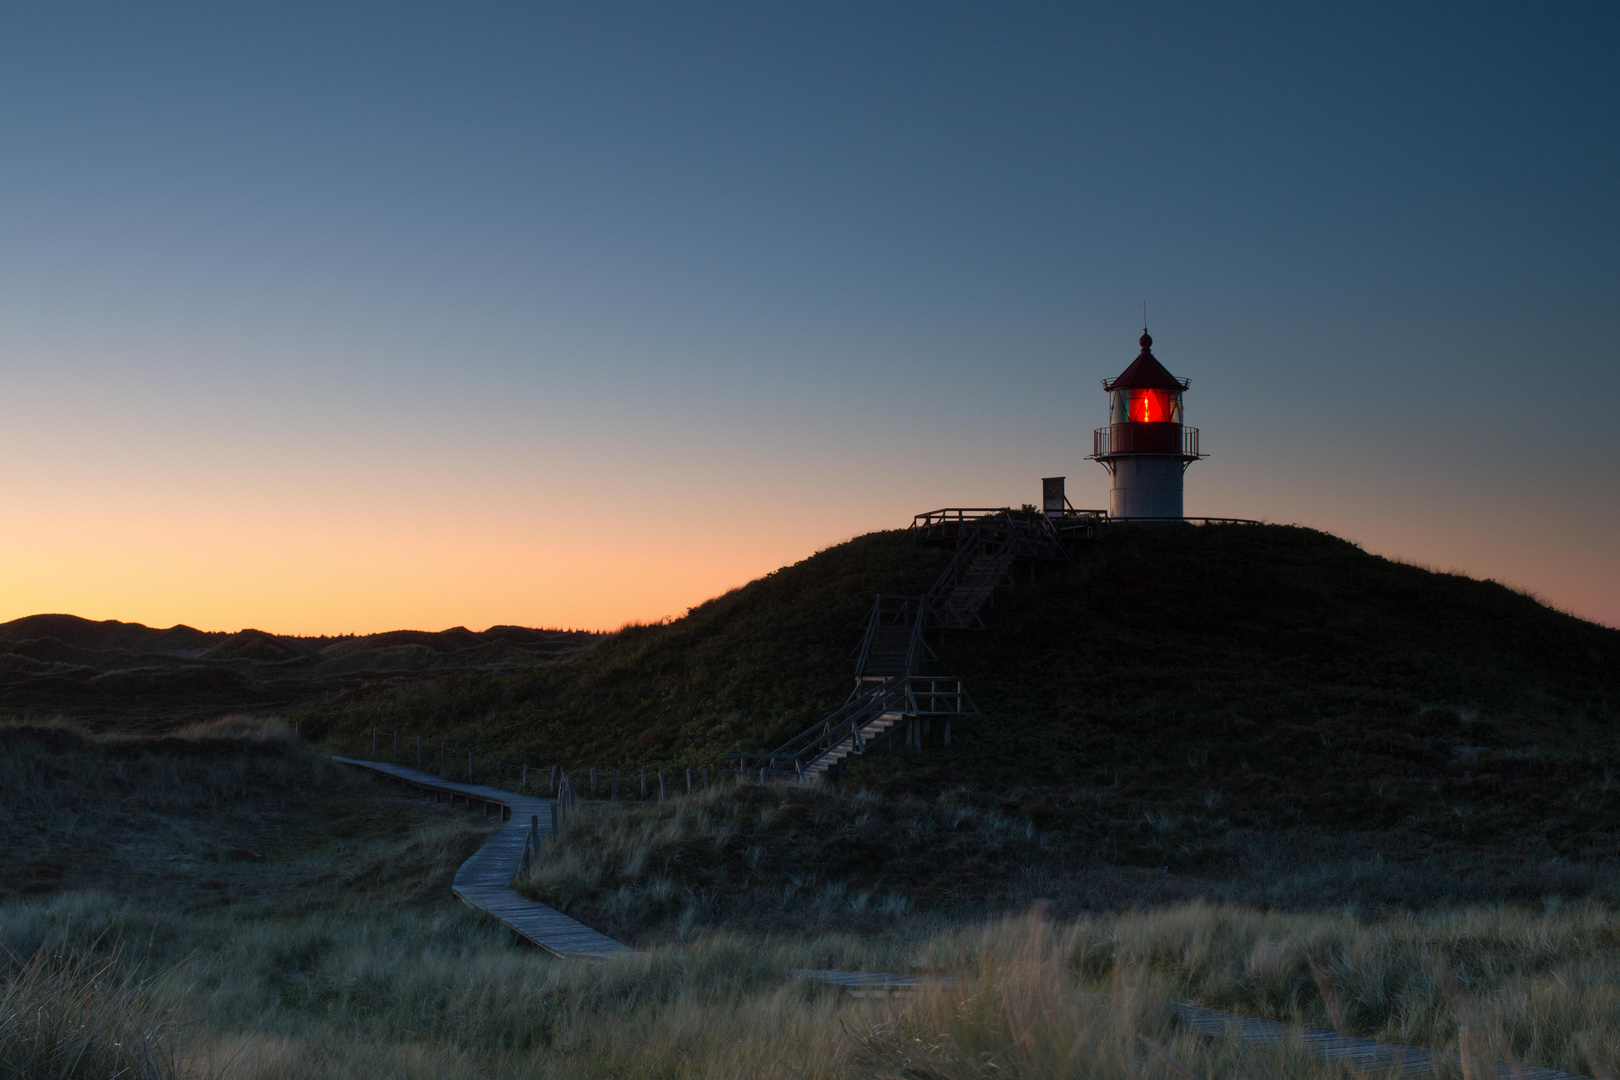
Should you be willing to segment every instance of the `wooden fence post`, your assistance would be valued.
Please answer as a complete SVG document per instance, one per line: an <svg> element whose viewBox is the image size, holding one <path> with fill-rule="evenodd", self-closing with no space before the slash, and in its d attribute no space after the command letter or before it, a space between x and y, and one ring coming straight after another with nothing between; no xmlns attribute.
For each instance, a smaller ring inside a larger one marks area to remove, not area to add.
<svg viewBox="0 0 1620 1080"><path fill-rule="evenodd" d="M525 835L524 851L520 860L519 873L521 875L527 872L531 865L538 846L538 815L531 815L531 826Z"/></svg>
<svg viewBox="0 0 1620 1080"><path fill-rule="evenodd" d="M665 783L665 774L661 769L658 773L659 800L664 801L667 797Z"/></svg>

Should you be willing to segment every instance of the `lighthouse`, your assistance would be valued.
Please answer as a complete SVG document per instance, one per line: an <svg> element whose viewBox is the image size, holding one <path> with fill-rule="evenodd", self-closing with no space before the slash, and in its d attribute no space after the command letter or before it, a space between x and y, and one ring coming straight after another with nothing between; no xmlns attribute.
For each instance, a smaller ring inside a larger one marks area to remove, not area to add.
<svg viewBox="0 0 1620 1080"><path fill-rule="evenodd" d="M1183 516L1183 483L1186 466L1200 458L1198 429L1184 426L1182 396L1190 382L1174 377L1151 353L1152 340L1144 327L1140 353L1118 377L1102 383L1109 396L1109 425L1095 430L1093 458L1111 473L1110 519L1182 520Z"/></svg>

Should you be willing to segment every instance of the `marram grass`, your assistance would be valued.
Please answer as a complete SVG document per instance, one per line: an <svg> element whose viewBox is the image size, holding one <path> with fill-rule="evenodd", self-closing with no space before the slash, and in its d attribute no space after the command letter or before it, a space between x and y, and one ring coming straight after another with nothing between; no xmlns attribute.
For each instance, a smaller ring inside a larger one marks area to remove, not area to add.
<svg viewBox="0 0 1620 1080"><path fill-rule="evenodd" d="M0 809L24 858L50 851L77 861L65 888L36 875L32 893L0 899L0 944L14 960L1 977L0 1058L13 1076L442 1077L911 1077L1321 1077L1342 1075L1296 1046L1264 1048L1192 1037L1174 1023L1171 1002L1180 1001L1493 1058L1613 1077L1620 1062L1620 926L1609 905L1519 905L1360 916L1351 911L1281 912L1203 902L1061 919L1040 913L950 921L899 914L870 922L844 918L857 896L827 902L829 922L743 932L724 926L648 934L668 943L602 963L544 957L449 896L449 877L490 827L481 819L322 764L288 741L246 745L240 774L222 743L208 738L109 748L83 736L11 735L9 775L29 782L0 791ZM912 996L855 998L793 979L794 968L935 972L958 981ZM983 844L1023 844L1011 819L963 820ZM678 836L683 844L725 825L694 801ZM101 826L85 796L119 796L120 814ZM629 829L602 857L631 858L640 839ZM680 808L668 807L648 827L673 828ZM133 875L135 865L164 867L162 874Z"/></svg>

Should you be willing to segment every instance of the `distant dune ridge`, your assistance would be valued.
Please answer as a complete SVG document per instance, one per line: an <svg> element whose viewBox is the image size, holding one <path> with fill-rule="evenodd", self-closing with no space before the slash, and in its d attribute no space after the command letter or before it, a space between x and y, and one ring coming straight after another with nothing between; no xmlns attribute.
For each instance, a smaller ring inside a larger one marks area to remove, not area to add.
<svg viewBox="0 0 1620 1080"><path fill-rule="evenodd" d="M480 633L460 626L437 632L407 630L357 636L308 638L276 635L251 628L232 633L202 631L182 624L162 629L114 620L94 621L67 614L38 614L0 624L0 711L16 714L63 711L80 715L173 720L229 709L304 704L365 683L425 673L464 671L512 674L568 656L593 642L599 634L498 625Z"/></svg>

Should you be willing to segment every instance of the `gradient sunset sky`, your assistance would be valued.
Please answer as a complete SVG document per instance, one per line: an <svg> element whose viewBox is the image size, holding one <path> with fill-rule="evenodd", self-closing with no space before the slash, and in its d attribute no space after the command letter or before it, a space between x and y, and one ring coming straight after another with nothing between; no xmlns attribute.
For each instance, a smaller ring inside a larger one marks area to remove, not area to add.
<svg viewBox="0 0 1620 1080"><path fill-rule="evenodd" d="M1302 523L1352 539L1372 552L1509 583L1589 619L1620 625L1620 6L1595 4L363 4L4 4L0 19L0 621L37 612L303 634L513 624L602 628L670 615L820 548L940 506L1036 502L1042 475L1065 475L1076 506L1107 506L1107 474L1084 457L1106 410L1100 383L1134 358L1145 299L1158 357L1192 384L1185 407L1211 457L1188 470L1186 512Z"/></svg>

